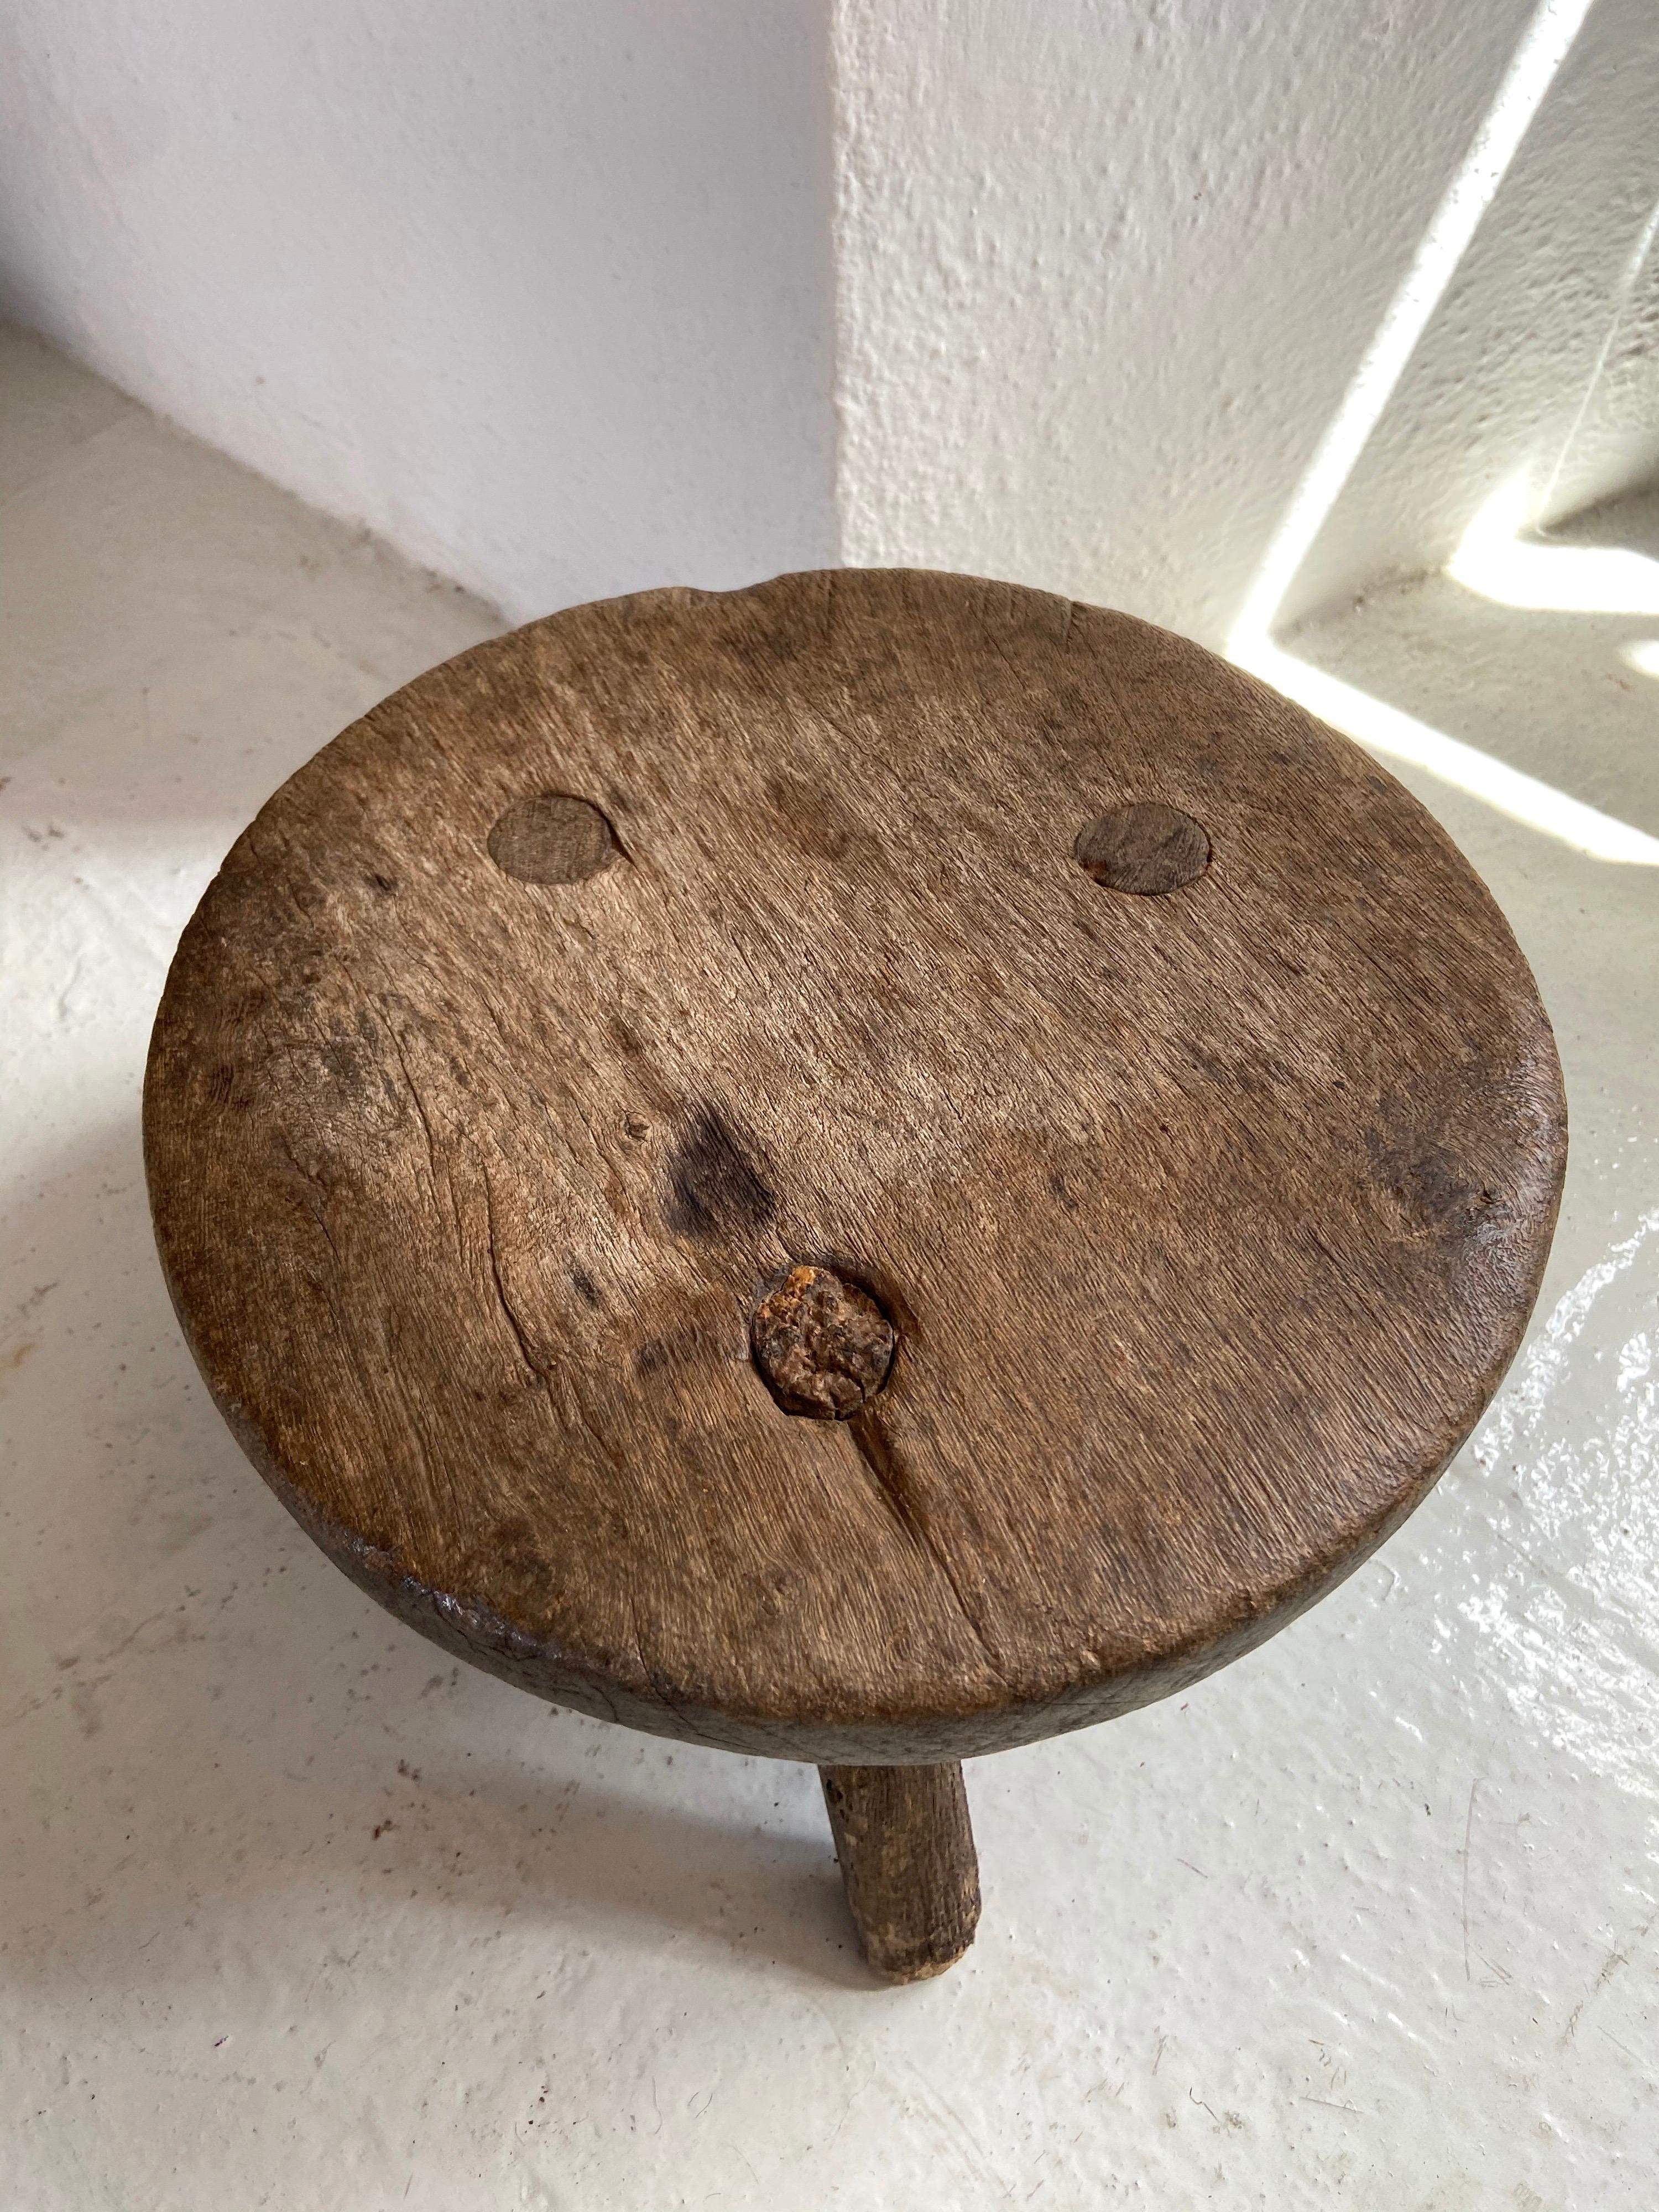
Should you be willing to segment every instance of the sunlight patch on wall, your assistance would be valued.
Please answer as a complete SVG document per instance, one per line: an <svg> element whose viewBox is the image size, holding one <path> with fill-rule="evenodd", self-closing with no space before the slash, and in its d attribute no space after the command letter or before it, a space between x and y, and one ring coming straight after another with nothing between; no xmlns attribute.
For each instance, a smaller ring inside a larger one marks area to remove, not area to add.
<svg viewBox="0 0 1659 2212"><path fill-rule="evenodd" d="M1461 585L1485 599L1514 608L1540 611L1659 617L1659 562L1629 549L1554 544L1525 538L1530 507L1527 476L1523 471L1509 480L1483 506L1468 528L1445 572Z"/></svg>
<svg viewBox="0 0 1659 2212"><path fill-rule="evenodd" d="M1659 841L1286 653L1270 635L1285 597L1369 441L1587 15L1593 0L1540 0L1465 160L1448 189L1287 508L1245 600L1225 649L1230 659L1378 753L1417 767L1532 829L1605 862L1659 866ZM1629 551L1522 544L1519 535L1528 519L1525 478L1506 485L1475 518L1449 569L1465 586L1514 606L1659 614L1659 564ZM1575 556L1592 567L1540 568L1534 556L1555 562ZM1644 233L1642 252L1651 243L1652 222Z"/></svg>
<svg viewBox="0 0 1659 2212"><path fill-rule="evenodd" d="M1244 603L1228 649L1230 658L1243 661L1238 647L1267 635L1299 570L1376 425L1589 12L1591 0L1541 0L1462 164L1450 183L1407 272L1289 504Z"/></svg>

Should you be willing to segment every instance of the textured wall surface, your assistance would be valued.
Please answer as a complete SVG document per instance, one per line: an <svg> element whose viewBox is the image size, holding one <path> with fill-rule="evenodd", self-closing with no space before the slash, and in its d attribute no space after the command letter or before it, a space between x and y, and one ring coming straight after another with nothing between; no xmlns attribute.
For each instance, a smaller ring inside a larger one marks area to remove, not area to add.
<svg viewBox="0 0 1659 2212"><path fill-rule="evenodd" d="M0 33L0 312L42 330L140 398L289 488L526 617L559 604L670 580L718 586L833 557L830 98L823 9L793 0L606 0L603 7L415 0L14 0Z"/></svg>
<svg viewBox="0 0 1659 2212"><path fill-rule="evenodd" d="M836 557L976 569L1109 601L1220 641L1536 11L1537 0L613 0L604 8L382 0L15 1L0 31L0 306L236 457L524 617L572 600L668 580L720 586ZM1437 563L1496 478L1574 444L1555 509L1618 489L1653 459L1652 287L1638 287L1575 440L1569 438L1656 173L1650 119L1659 41L1648 0L1594 0L1588 25L1286 606L1295 615L1380 573Z"/></svg>
<svg viewBox="0 0 1659 2212"><path fill-rule="evenodd" d="M1650 0L1595 0L1443 295L1282 611L1287 621L1389 576L1437 568L1450 556L1480 505L1513 477L1526 479L1529 517L1553 521L1645 482L1659 465L1659 256L1654 252L1659 206L1659 13Z"/></svg>
<svg viewBox="0 0 1659 2212"><path fill-rule="evenodd" d="M1267 544L1496 90L1533 9L1529 0L1288 0L1252 9L1197 0L842 0L836 23L842 492L847 557L981 570L1124 607L1216 643L1224 638Z"/></svg>

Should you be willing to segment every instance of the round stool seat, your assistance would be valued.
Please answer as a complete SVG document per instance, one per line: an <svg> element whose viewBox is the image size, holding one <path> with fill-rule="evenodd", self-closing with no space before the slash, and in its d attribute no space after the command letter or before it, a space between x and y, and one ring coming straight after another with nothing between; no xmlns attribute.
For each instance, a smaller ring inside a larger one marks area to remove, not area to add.
<svg viewBox="0 0 1659 2212"><path fill-rule="evenodd" d="M1188 1684L1257 1643L1354 1567L1416 1505L1478 1418L1516 1347L1540 1279L1564 1169L1565 1109L1552 1035L1522 957L1485 889L1425 810L1359 749L1202 649L1139 622L1033 592L942 575L852 571L797 575L736 593L653 592L562 613L459 656L377 707L287 782L237 843L184 937L156 1024L145 1099L148 1163L163 1264L204 1375L248 1453L309 1532L365 1589L447 1648L562 1705L694 1741L817 1762L947 1762L1092 1723Z"/></svg>

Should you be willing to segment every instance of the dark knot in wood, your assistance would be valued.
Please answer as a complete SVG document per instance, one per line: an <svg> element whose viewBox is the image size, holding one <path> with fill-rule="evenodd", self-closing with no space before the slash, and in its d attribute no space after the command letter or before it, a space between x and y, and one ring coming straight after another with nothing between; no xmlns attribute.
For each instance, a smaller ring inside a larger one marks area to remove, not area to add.
<svg viewBox="0 0 1659 2212"><path fill-rule="evenodd" d="M1115 890L1139 895L1163 895L1190 882L1204 872L1211 860L1211 842L1203 826L1188 814L1160 802L1139 802L1114 807L1095 818L1079 832L1073 848L1077 862L1096 883Z"/></svg>
<svg viewBox="0 0 1659 2212"><path fill-rule="evenodd" d="M848 1419L881 1389L890 1371L896 1346L895 1329L882 1308L867 1291L826 1267L804 1265L793 1267L781 1284L759 1304L751 1320L750 1340L755 1365L777 1402L787 1413L819 1419Z"/></svg>
<svg viewBox="0 0 1659 2212"><path fill-rule="evenodd" d="M505 872L522 881L548 884L571 884L586 879L608 864L615 849L614 834L606 815L589 802L565 793L548 792L528 798L508 808L495 823L487 841L490 856Z"/></svg>

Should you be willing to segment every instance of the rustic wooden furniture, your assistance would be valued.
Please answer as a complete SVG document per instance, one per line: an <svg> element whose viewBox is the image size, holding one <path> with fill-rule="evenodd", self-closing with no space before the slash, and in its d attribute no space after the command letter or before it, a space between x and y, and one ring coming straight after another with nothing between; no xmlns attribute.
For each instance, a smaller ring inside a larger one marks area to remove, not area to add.
<svg viewBox="0 0 1659 2212"><path fill-rule="evenodd" d="M893 1980L939 1971L972 1940L979 1892L959 1760L1087 1725L1186 1686L1257 1644L1349 1572L1419 1503L1480 1413L1516 1347L1545 1264L1565 1158L1564 1100L1552 1035L1522 957L1484 888L1425 811L1362 750L1198 647L1135 620L1033 592L939 574L852 571L795 575L730 594L667 590L574 610L462 654L386 701L290 779L237 842L183 938L155 1027L145 1096L148 1169L166 1274L206 1382L249 1455L309 1533L360 1585L447 1649L560 1705L693 1742L818 1763L852 1909L871 1964Z"/></svg>

